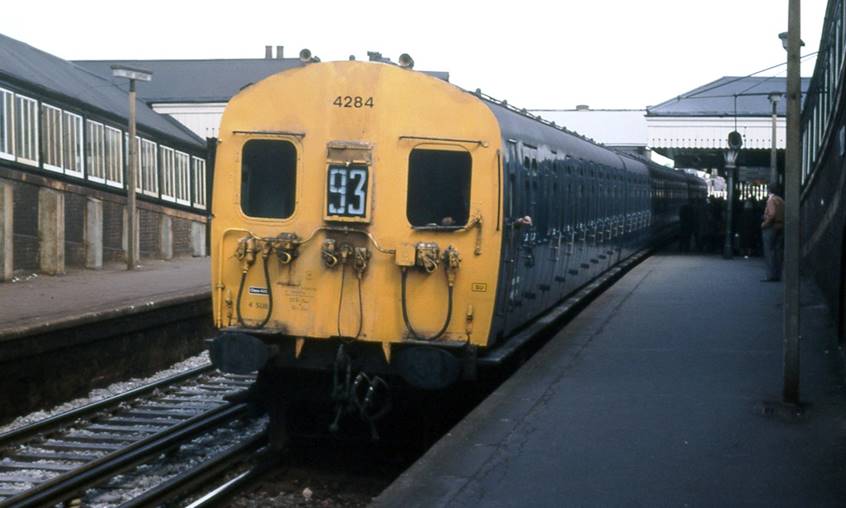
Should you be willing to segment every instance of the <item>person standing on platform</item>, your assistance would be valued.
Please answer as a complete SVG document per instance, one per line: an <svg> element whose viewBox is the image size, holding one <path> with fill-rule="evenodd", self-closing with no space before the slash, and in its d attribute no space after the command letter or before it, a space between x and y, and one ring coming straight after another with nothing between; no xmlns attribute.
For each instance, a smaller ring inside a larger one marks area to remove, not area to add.
<svg viewBox="0 0 846 508"><path fill-rule="evenodd" d="M767 277L761 281L780 281L782 270L784 213L784 200L779 195L779 190L776 184L771 183L768 187L769 193L761 225L763 249L767 270Z"/></svg>

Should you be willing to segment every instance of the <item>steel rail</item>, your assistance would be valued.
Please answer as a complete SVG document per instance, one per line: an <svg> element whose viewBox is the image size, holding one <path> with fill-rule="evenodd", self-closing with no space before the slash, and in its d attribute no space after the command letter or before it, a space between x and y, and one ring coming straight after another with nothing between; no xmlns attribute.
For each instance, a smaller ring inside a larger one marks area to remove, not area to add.
<svg viewBox="0 0 846 508"><path fill-rule="evenodd" d="M213 369L211 363L203 366L188 370L146 385L141 386L113 396L61 413L54 415L34 423L14 429L0 435L0 448L5 447L43 432L47 429L61 425L82 417L87 416L124 401L132 399L160 388L198 376Z"/></svg>
<svg viewBox="0 0 846 508"><path fill-rule="evenodd" d="M17 508L23 508L53 505L68 500L83 490L98 484L139 463L197 435L208 429L225 423L245 414L249 405L245 403L223 406L191 418L174 426L85 464L74 470L51 479L0 503L0 507L13 506Z"/></svg>
<svg viewBox="0 0 846 508"><path fill-rule="evenodd" d="M196 490L203 482L221 474L226 468L239 461L241 457L254 452L266 444L267 440L267 431L265 430L229 448L217 455L193 468L180 473L127 502L121 504L119 508L132 508L161 506L172 497L180 495L192 490Z"/></svg>
<svg viewBox="0 0 846 508"><path fill-rule="evenodd" d="M242 473L211 490L204 495L193 502L186 506L186 508L206 508L219 505L228 497L236 491L252 481L259 476L267 471L278 462L278 459L271 461L265 461L260 463L251 469ZM269 451L266 448L261 451Z"/></svg>

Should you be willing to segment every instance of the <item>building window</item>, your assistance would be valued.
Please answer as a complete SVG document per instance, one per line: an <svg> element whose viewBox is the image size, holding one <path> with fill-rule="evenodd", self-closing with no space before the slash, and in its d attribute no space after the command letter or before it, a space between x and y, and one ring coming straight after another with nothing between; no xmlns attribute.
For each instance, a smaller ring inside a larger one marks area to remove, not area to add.
<svg viewBox="0 0 846 508"><path fill-rule="evenodd" d="M187 153L176 151L175 156L176 193L175 195L177 203L185 205L191 205L191 199L190 162L190 157Z"/></svg>
<svg viewBox="0 0 846 508"><path fill-rule="evenodd" d="M192 157L193 165L193 187L194 191L193 198L193 206L197 208L205 209L207 205L206 182L206 161L197 157Z"/></svg>
<svg viewBox="0 0 846 508"><path fill-rule="evenodd" d="M36 100L20 95L16 95L15 112L15 146L16 160L19 162L36 166L38 165L39 136L38 105Z"/></svg>
<svg viewBox="0 0 846 508"><path fill-rule="evenodd" d="M88 179L98 183L104 183L106 180L106 167L105 148L104 125L87 119L86 124L86 139Z"/></svg>
<svg viewBox="0 0 846 508"><path fill-rule="evenodd" d="M273 218L288 218L293 214L295 206L296 186L296 169L297 155L295 146L288 141L266 140L250 140L243 146L241 180L241 206L244 213L250 217Z"/></svg>
<svg viewBox="0 0 846 508"><path fill-rule="evenodd" d="M44 168L53 171L62 172L62 113L61 109L46 104L42 104L42 157Z"/></svg>
<svg viewBox="0 0 846 508"><path fill-rule="evenodd" d="M161 146L161 160L162 180L161 199L168 201L175 201L175 163L174 150L168 147Z"/></svg>
<svg viewBox="0 0 846 508"><path fill-rule="evenodd" d="M4 89L0 89L0 158L10 160L14 160L14 152L13 145L14 141L13 132L14 110L14 95L9 91Z"/></svg>
<svg viewBox="0 0 846 508"><path fill-rule="evenodd" d="M157 147L156 143L142 138L141 142L140 159L140 163L142 182L142 192L147 195L153 196L157 196L159 191L158 172Z"/></svg>
<svg viewBox="0 0 846 508"><path fill-rule="evenodd" d="M107 185L120 188L123 188L124 175L123 170L124 165L123 160L123 143L121 143L121 130L106 126L105 129L105 172Z"/></svg>
<svg viewBox="0 0 846 508"><path fill-rule="evenodd" d="M469 153L464 151L414 149L410 153L407 195L407 218L412 227L460 227L465 225L469 218L472 159Z"/></svg>
<svg viewBox="0 0 846 508"><path fill-rule="evenodd" d="M83 136L82 131L83 121L81 116L63 110L63 158L63 164L66 174L74 176L83 177L84 172L83 157Z"/></svg>

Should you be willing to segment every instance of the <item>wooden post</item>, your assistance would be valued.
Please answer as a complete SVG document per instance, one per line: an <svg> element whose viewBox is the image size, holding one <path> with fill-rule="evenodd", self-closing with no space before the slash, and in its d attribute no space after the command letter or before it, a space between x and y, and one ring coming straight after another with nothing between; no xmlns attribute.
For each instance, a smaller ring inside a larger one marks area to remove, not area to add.
<svg viewBox="0 0 846 508"><path fill-rule="evenodd" d="M787 139L785 173L784 288L784 350L783 363L784 373L783 402L790 404L799 404L799 391L800 353L799 348L800 276L800 216L799 212L801 159L801 127L800 122L801 108L800 55L800 0L790 0L788 18L787 101Z"/></svg>

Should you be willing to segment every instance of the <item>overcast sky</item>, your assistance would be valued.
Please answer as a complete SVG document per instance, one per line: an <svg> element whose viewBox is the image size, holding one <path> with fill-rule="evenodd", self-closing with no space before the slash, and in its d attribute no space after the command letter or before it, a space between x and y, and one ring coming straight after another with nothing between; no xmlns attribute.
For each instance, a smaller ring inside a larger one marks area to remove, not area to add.
<svg viewBox="0 0 846 508"><path fill-rule="evenodd" d="M66 59L166 59L263 57L265 45L284 45L287 57L306 47L324 60L346 59L351 53L364 60L367 50L379 51L394 60L405 51L414 57L417 69L449 71L453 83L468 89L481 88L485 93L525 108L572 108L581 103L596 108L641 108L659 103L725 75L744 76L786 60L777 33L787 30L787 0L582 0L483 2L454 0L398 1L222 1L212 0L70 1L6 0L3 5L0 32ZM802 9L803 55L817 50L827 0L803 0ZM811 75L813 62L811 57L803 67L803 75ZM783 67L762 75L786 75Z"/></svg>

